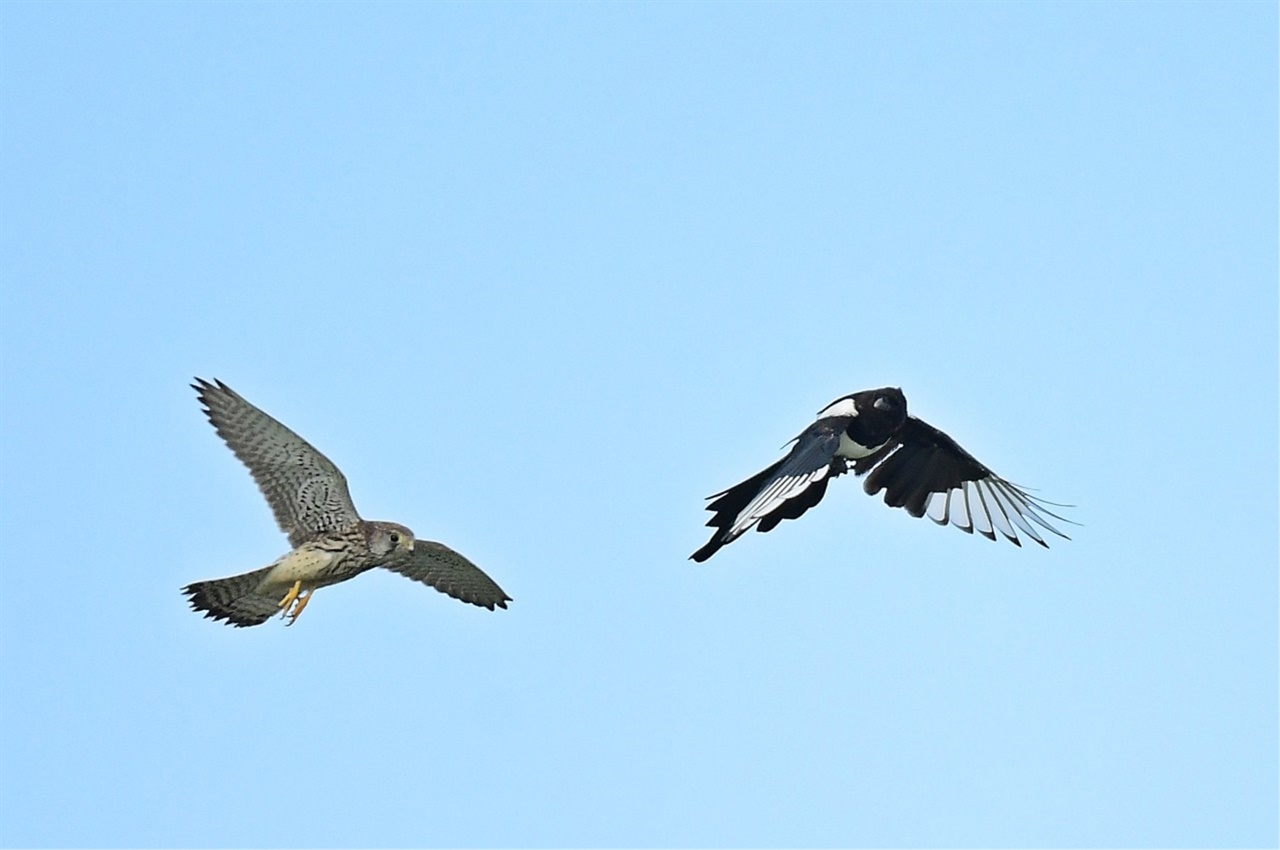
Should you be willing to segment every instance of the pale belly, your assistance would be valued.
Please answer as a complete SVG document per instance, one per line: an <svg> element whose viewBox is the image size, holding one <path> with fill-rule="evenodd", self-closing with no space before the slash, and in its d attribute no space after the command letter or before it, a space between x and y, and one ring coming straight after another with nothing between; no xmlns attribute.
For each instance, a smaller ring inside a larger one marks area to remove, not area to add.
<svg viewBox="0 0 1280 850"><path fill-rule="evenodd" d="M313 588L328 582L322 581L338 559L337 553L325 550L311 543L306 543L290 552L273 564L271 570L258 588L258 592L286 591L299 580L305 588Z"/></svg>
<svg viewBox="0 0 1280 850"><path fill-rule="evenodd" d="M839 439L839 443L836 453L837 456L849 459L860 459L868 456L872 454L881 447L877 446L868 448L859 444L850 438L847 433L842 432Z"/></svg>

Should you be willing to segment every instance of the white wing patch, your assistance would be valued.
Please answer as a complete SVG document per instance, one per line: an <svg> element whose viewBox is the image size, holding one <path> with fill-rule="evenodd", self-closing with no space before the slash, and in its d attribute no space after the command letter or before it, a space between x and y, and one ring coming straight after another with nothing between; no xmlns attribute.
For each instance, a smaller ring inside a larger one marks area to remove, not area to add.
<svg viewBox="0 0 1280 850"><path fill-rule="evenodd" d="M761 491L741 512L726 536L726 543L735 539L787 501L800 495L813 484L827 477L831 469L830 464L825 464L813 472L789 475L777 478Z"/></svg>
<svg viewBox="0 0 1280 850"><path fill-rule="evenodd" d="M1042 545L1048 545L1032 523L1061 535L1040 512L1041 508L1030 497L1015 486L997 476L991 475L977 481L967 481L947 492L931 494L926 505L926 515L937 524L944 525L950 524L968 533L976 531L989 539L995 540L997 531L1014 545L1021 545L1018 531Z"/></svg>
<svg viewBox="0 0 1280 850"><path fill-rule="evenodd" d="M858 413L853 397L846 397L837 400L829 405L818 413L817 419L840 416L856 417Z"/></svg>

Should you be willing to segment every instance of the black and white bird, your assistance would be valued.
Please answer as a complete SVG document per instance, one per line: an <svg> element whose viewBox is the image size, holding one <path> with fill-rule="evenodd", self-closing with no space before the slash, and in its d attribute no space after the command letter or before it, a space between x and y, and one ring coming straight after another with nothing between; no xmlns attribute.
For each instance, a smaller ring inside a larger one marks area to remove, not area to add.
<svg viewBox="0 0 1280 850"><path fill-rule="evenodd" d="M1047 543L1037 527L1069 540L1047 517L1071 523L1045 506L1064 507L1037 498L992 472L942 431L907 413L907 403L901 389L888 387L845 395L825 407L814 422L797 437L789 455L750 478L711 497L707 509L715 515L705 524L715 529L710 541L690 557L701 563L753 527L767 533L785 519L796 519L821 500L831 479L850 470L860 476L869 472L863 487L870 496L884 489L886 505L905 508L914 518L927 515L939 525L951 524L970 534L975 530L993 541L998 533L1020 547L1019 532L1047 548Z"/></svg>

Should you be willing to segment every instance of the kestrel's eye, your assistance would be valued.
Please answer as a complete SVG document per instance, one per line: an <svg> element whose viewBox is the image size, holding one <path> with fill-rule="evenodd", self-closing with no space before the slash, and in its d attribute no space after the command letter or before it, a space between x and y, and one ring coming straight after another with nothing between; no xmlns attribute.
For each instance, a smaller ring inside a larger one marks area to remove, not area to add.
<svg viewBox="0 0 1280 850"><path fill-rule="evenodd" d="M390 542L394 545L398 545L400 541L400 536L398 532L391 532L389 536Z"/></svg>

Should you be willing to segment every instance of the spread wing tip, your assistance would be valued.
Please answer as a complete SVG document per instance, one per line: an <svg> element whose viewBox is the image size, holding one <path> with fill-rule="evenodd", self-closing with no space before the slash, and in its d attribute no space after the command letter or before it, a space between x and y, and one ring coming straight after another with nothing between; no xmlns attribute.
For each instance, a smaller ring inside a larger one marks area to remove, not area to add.
<svg viewBox="0 0 1280 850"><path fill-rule="evenodd" d="M509 609L507 603L514 600L503 593L502 597L497 599L481 599L457 597L462 601L493 611L499 608L505 610Z"/></svg>
<svg viewBox="0 0 1280 850"><path fill-rule="evenodd" d="M689 559L697 563L702 563L709 559L723 544L714 538L712 540L689 556Z"/></svg>
<svg viewBox="0 0 1280 850"><path fill-rule="evenodd" d="M196 375L193 379L194 383L188 385L203 397L207 392L219 392L235 394L233 390L224 382L216 378L212 381L207 380Z"/></svg>

